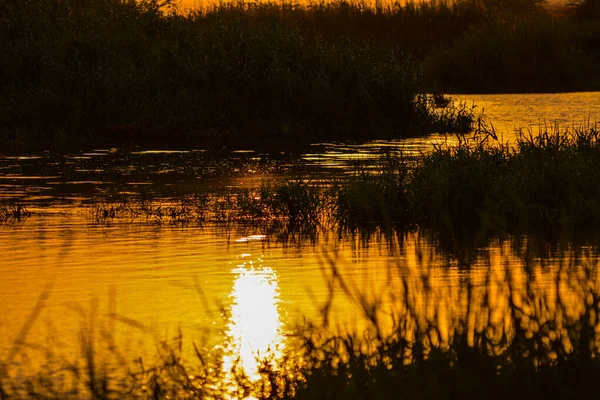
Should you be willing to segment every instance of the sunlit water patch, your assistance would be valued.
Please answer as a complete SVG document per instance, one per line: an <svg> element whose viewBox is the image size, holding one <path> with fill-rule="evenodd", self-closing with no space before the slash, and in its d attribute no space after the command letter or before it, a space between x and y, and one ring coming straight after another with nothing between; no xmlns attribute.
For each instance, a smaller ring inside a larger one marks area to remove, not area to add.
<svg viewBox="0 0 600 400"><path fill-rule="evenodd" d="M258 256L253 263L252 254L243 254L239 264L232 271L236 276L231 293L230 319L227 325L227 350L223 364L223 369L226 374L235 368L237 363L252 381L260 378L259 371L261 359L267 358L274 362L281 358L281 353L284 349L283 339L282 318L279 307L280 300L277 274L273 269L262 265L262 259Z"/></svg>
<svg viewBox="0 0 600 400"><path fill-rule="evenodd" d="M412 233L399 241L381 236L365 241L356 236L331 234L319 237L317 243L299 241L292 245L277 241L254 228L225 229L218 225L178 228L148 224L95 226L76 214L32 218L23 224L4 224L0 229L0 249L5 260L0 267L1 282L0 293L3 315L0 325L3 359L13 353L33 359L43 358L51 340L61 341L60 351L71 357L78 353L77 333L93 315L102 324L110 323L115 344L131 359L153 353L156 341L182 332L187 356L194 358L193 343L208 354L222 352L224 372L236 364L255 378L261 355L275 361L288 349L287 339L304 320L326 322L332 332L368 330L375 320L382 332L393 328L393 316L403 315L416 326L436 326L440 343L448 342L457 325L464 324L474 335L494 326L494 336L511 332L511 314L516 306L536 323L552 320L564 325L584 314L590 297L600 293L597 271L598 256L594 248L548 253L528 246L527 241L509 240L492 243L489 248L479 250L467 268L427 239ZM369 304L378 305L369 316ZM20 357L13 356L14 362L22 362Z"/></svg>
<svg viewBox="0 0 600 400"><path fill-rule="evenodd" d="M523 130L534 134L545 129L552 129L556 126L564 129L568 127L581 127L594 126L600 123L600 92L576 92L572 93L532 94L501 94L479 95L457 95L452 97L459 101L465 102L469 105L475 104L476 115L482 116L492 123L502 141L512 141L516 138L515 131Z"/></svg>

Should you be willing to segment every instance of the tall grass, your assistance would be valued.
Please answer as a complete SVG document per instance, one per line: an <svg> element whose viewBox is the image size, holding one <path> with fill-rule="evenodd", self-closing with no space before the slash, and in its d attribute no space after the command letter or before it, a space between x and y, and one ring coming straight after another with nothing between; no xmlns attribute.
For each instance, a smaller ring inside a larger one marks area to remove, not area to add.
<svg viewBox="0 0 600 400"><path fill-rule="evenodd" d="M597 53L598 23L548 15L533 2L522 11L512 2L468 0L453 2L391 4L369 7L360 3L258 4L223 4L185 14L170 1L136 0L5 0L0 3L0 39L3 45L0 60L0 120L3 142L46 139L63 141L91 137L134 141L156 139L182 145L190 141L217 139L260 141L273 136L315 139L324 136L340 138L407 135L436 130L455 130L456 116L451 113L440 117L429 108L424 92L464 91L589 90L598 87Z"/></svg>
<svg viewBox="0 0 600 400"><path fill-rule="evenodd" d="M558 130L542 131L538 136L523 132L513 148L507 145L491 146L481 142L472 143L464 142L457 146L440 149L425 157L424 163L415 170L415 203L425 221L445 224L454 231L480 225L489 229L501 228L535 230L546 232L554 230L567 230L572 232L582 229L593 230L597 227L600 195L598 191L599 176L592 167L600 154L597 128L562 131Z"/></svg>
<svg viewBox="0 0 600 400"><path fill-rule="evenodd" d="M423 63L424 80L439 90L458 93L518 93L598 90L600 83L597 63L600 53L589 45L593 42L597 44L600 33L599 26L587 23L577 23L571 20L543 14L532 16L515 16L508 20L499 20L478 26L474 26L447 46L439 47L429 52Z"/></svg>
<svg viewBox="0 0 600 400"><path fill-rule="evenodd" d="M384 291L371 295L360 291L343 273L344 265L334 258L328 258L323 266L332 292L340 291L353 301L367 325L358 331L336 331L324 322L315 321L297 329L292 340L295 350L277 364L265 361L260 369L260 380L251 380L237 367L232 370L233 380L226 380L218 359L195 348L195 356L185 356L182 350L183 337L180 333L172 340L161 340L157 345L157 359L151 360L135 359L135 355L120 353L108 334L96 326L93 319L85 318L80 335L81 356L72 362L54 357L40 369L31 366L0 362L0 393L7 398L191 398L243 398L251 395L257 398L323 399L376 398L490 398L594 398L600 393L595 381L600 370L599 358L598 315L600 311L600 297L598 293L597 250L590 249L571 252L553 263L548 284L548 266L524 252L514 264L508 261L518 244L499 244L500 262L491 253L483 270L473 271L474 281L438 286L434 284L434 267L428 264L427 254L420 254L416 265L390 264L390 281ZM390 312L381 300L386 295L392 300Z"/></svg>
<svg viewBox="0 0 600 400"><path fill-rule="evenodd" d="M285 24L273 8L255 16L240 9L217 8L206 14L179 14L171 2L102 0L70 1L6 1L0 4L3 46L0 111L5 135L21 136L24 131L43 138L80 137L95 133L103 137L120 137L134 141L154 138L183 143L187 140L220 137L251 141L270 136L317 138L322 135L345 137L404 134L432 130L432 121L445 123L419 100L416 72L405 57L389 48L348 39L332 42L305 38L295 26Z"/></svg>
<svg viewBox="0 0 600 400"><path fill-rule="evenodd" d="M227 18L245 15L259 20L267 16L273 16L286 25L297 27L302 36L311 41L321 39L331 43L350 39L372 46L392 47L418 60L422 59L431 48L450 44L453 38L460 36L471 27L483 24L488 17L485 6L480 2L471 0L448 2L435 0L424 2L386 2L373 6L360 1L311 2L291 4L272 2L260 2L256 4L233 3L216 5L199 10L198 14L210 18L218 15Z"/></svg>

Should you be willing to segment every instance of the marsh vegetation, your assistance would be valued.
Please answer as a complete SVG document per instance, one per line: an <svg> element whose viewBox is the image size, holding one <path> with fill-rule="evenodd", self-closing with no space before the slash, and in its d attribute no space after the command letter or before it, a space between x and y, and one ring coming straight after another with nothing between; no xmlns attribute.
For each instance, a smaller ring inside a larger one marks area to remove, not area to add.
<svg viewBox="0 0 600 400"><path fill-rule="evenodd" d="M593 233L600 224L600 177L595 167L600 161L600 137L596 127L563 129L549 128L538 133L522 132L515 143L501 143L494 132L456 135L458 142L435 145L431 152L418 156L402 154L381 158L378 168L366 168L347 178L327 183L311 182L309 177L277 182L264 181L257 187L236 188L220 193L203 193L166 203L129 199L116 204L100 202L90 207L90 215L95 222L106 223L116 220L176 224L213 222L275 225L277 231L286 226L286 231L323 229L362 230L377 229L407 231L418 228L443 233L451 237L492 236L508 233L552 235Z"/></svg>
<svg viewBox="0 0 600 400"><path fill-rule="evenodd" d="M598 186L596 166L600 152L597 127L563 130L544 130L535 135L525 132L511 145L500 143L493 130L457 137L455 144L440 144L418 157L403 155L381 159L379 168L365 170L343 180L326 184L298 178L167 201L145 199L97 203L87 208L88 224L108 229L113 225L134 224L187 227L207 225L227 229L233 225L259 226L264 239L283 241L294 235L291 246L312 241L325 231L358 236L366 248L378 234L394 243L385 245L400 252L388 262L381 290L366 291L353 281L350 265L326 253L319 264L329 292L317 298L320 317L297 326L287 336L289 352L259 359L256 373L249 376L241 356L230 365L224 361L224 347L204 347L198 338L149 336L156 341L156 355L149 358L134 355L116 343L114 325L124 325L133 330L146 330L143 324L112 311L101 324L98 313L82 314L80 331L71 339L49 337L43 345L33 345L28 339L29 330L49 299L49 289L42 292L0 367L0 393L7 398L35 397L246 398L392 398L399 394L408 397L465 398L493 397L543 398L548 396L593 398L598 394L594 379L600 371L597 317L600 305L597 246L592 239L598 224ZM337 328L331 323L335 297L343 295L361 317L355 330ZM17 216L37 218L21 205L2 207L5 224L26 226L30 221ZM65 355L60 352L62 340L73 340L82 351ZM421 235L436 245L428 251L418 239ZM28 359L32 351L42 353L43 363ZM582 232L589 241L579 246L576 237ZM436 259L430 252L441 247L443 255Z"/></svg>
<svg viewBox="0 0 600 400"><path fill-rule="evenodd" d="M428 93L592 90L598 87L597 45L600 29L596 18L581 19L583 14L552 15L536 2L514 3L474 1L393 4L372 8L359 3L277 4L220 4L189 13L178 9L173 2L102 0L70 1L6 0L0 3L0 39L3 43L0 74L0 121L3 127L3 141L35 144L37 140L65 142L75 139L135 142L153 139L173 145L212 140L265 142L272 137L300 137L304 140L323 138L365 138L415 135L433 131L458 131L469 129L469 114L450 109L446 112L433 112Z"/></svg>

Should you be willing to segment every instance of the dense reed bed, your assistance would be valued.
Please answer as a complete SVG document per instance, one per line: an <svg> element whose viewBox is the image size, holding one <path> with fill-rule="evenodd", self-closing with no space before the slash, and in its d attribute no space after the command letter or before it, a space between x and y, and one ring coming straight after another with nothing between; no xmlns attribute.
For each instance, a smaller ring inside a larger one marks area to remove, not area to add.
<svg viewBox="0 0 600 400"><path fill-rule="evenodd" d="M454 116L434 113L426 96L418 94L417 74L405 57L391 49L352 40L336 41L306 40L296 27L287 25L276 16L275 9L269 9L262 15L246 14L242 5L233 13L216 8L207 14L179 14L170 2L112 0L60 1L52 0L16 2L9 0L1 3L3 54L2 58L0 114L5 135L16 140L27 140L27 134L60 139L78 138L95 131L100 137L140 140L160 139L176 144L192 139L223 138L259 142L269 136L316 138L322 135L345 137L380 135L398 135L435 130L455 130Z"/></svg>
<svg viewBox="0 0 600 400"><path fill-rule="evenodd" d="M287 25L296 26L304 37L321 38L330 42L350 40L365 43L369 46L381 46L410 57L414 69L420 73L420 86L423 91L449 93L511 93L598 90L600 71L597 66L600 26L594 1L576 1L560 9L554 9L543 1L537 0L521 1L482 0L434 1L421 2L380 2L375 7L359 2L309 3L305 5L253 4L246 13L257 16L273 14ZM237 5L219 6L219 12L229 15L244 13ZM213 10L203 10L204 15L210 15Z"/></svg>
<svg viewBox="0 0 600 400"><path fill-rule="evenodd" d="M451 399L508 398L596 398L600 393L596 380L600 370L598 324L600 302L597 251L591 249L569 250L568 255L557 259L532 257L527 250L519 254L520 243L496 243L501 257L481 256L486 267L461 284L436 283L436 274L428 253L418 250L417 265L390 264L389 281L384 290L376 293L360 292L344 274L344 267L335 257L326 259L323 267L333 293L340 292L352 299L365 324L355 331L338 331L327 324L328 304L324 300L322 320L300 326L289 338L290 353L281 358L264 360L256 378L247 376L239 364L224 371L219 352L204 353L201 345L194 345L195 355L187 357L182 350L185 341L197 339L178 336L157 342L157 358L142 359L133 354L123 354L107 329L92 319L85 317L78 335L82 355L62 359L58 347L45 350L47 362L40 366L27 364L26 332L14 345L8 357L0 361L0 392L4 398L188 398L192 399L213 398L305 399L412 398ZM47 287L35 308L42 308L49 293Z"/></svg>
<svg viewBox="0 0 600 400"><path fill-rule="evenodd" d="M0 41L3 45L0 60L0 122L3 142L38 143L40 139L59 141L86 138L134 141L153 139L179 146L195 140L266 141L270 137L299 137L303 139L398 136L434 131L452 131L468 129L454 109L434 114L427 92L468 91L535 91L596 89L598 85L597 45L600 31L596 20L552 15L542 9L537 1L497 3L471 0L452 2L392 4L370 7L360 3L270 4L224 4L190 13L178 9L172 1L138 0L44 0L0 1Z"/></svg>
<svg viewBox="0 0 600 400"><path fill-rule="evenodd" d="M449 93L519 93L599 90L600 84L600 73L597 64L600 55L597 49L600 38L600 23L580 21L580 22L545 14L525 16L519 16L509 20L500 20L480 26L475 26L453 41L450 45L436 48L428 53L422 67L425 82L433 88Z"/></svg>

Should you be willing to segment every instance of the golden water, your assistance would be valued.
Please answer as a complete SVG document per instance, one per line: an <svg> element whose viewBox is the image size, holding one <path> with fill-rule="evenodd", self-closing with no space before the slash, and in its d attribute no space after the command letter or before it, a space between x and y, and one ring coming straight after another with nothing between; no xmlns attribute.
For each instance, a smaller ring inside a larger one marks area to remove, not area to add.
<svg viewBox="0 0 600 400"><path fill-rule="evenodd" d="M516 137L515 132L521 130L535 134L541 130L557 127L563 129L593 126L600 123L600 92L575 92L573 93L547 94L515 94L493 95L457 95L453 97L459 101L463 101L468 105L476 104L475 111L493 124L499 135L505 140L512 141Z"/></svg>
<svg viewBox="0 0 600 400"><path fill-rule="evenodd" d="M269 153L244 148L217 155L205 149L177 152L172 151L105 149L67 154L8 155L0 158L0 200L25 203L35 215L27 219L0 225L0 360L18 363L46 358L49 349L73 358L79 354L78 331L91 327L107 334L128 360L153 356L157 342L183 333L185 354L191 355L193 342L205 353L222 355L225 369L239 360L250 376L256 373L256 354L280 356L290 351L290 336L305 319L323 321L323 307L331 301L328 317L330 329L365 329L368 325L360 308L361 296L380 305L382 330L392 326L387 311L403 314L410 310L414 324L438 326L441 342L448 341L454 326L464 322L472 332L494 327L493 336L511 330L509 299L531 316L566 323L580 317L592 295L600 292L597 270L598 256L593 248L573 248L567 245L557 251L531 244L532 238L510 238L493 242L489 247L473 250L467 258L442 251L436 242L412 232L401 240L374 234L367 242L355 236L322 231L314 240L288 240L255 226L207 224L169 225L140 220L98 224L90 216L89 203L101 199L119 199L130 195L163 198L256 185L265 179L275 180L300 173L320 182L343 178L356 168L356 162L368 162L384 152L425 152L433 141L443 140L438 135L426 138L362 143L320 143L298 153L288 152ZM600 116L600 92L553 95L502 95L473 97L498 130L510 140L514 126L559 122L562 126L593 122ZM350 291L345 293L334 272L339 271ZM457 96L468 101L474 96Z"/></svg>
<svg viewBox="0 0 600 400"><path fill-rule="evenodd" d="M44 357L49 349L70 358L79 354L78 331L89 328L90 321L108 333L129 361L142 357L151 359L157 342L183 333L186 355L192 356L192 343L197 343L205 354L223 351L225 372L238 360L250 376L257 374L256 354L281 356L287 349L287 338L304 319L322 321L322 307L332 298L329 319L332 330L364 330L368 325L360 307L360 296L378 305L383 331L393 326L387 312L403 315L410 310L415 325L439 327L439 342L447 342L454 328L463 322L473 332L495 327L494 336L511 330L509 298L532 319L561 321L559 325L577 320L584 311L590 295L600 293L600 284L596 270L599 256L590 248L553 253L532 253L526 239L519 243L514 240L498 241L487 248L478 250L467 268L456 258L439 250L426 238L413 233L399 241L376 238L366 244L353 237L321 236L316 244L302 242L286 245L256 229L232 229L224 232L222 227L213 225L183 228L145 224L102 226L89 225L84 216L72 215L32 217L26 223L4 226L0 233L1 252L4 260L0 267L0 300L3 316L0 322L1 353L4 360L24 338L20 352L33 359ZM334 276L334 267L339 271L350 291L346 292ZM28 320L33 323L28 332L22 332ZM47 297L39 304L42 292Z"/></svg>

